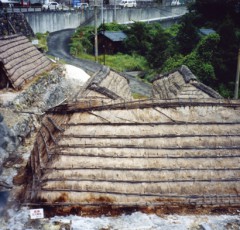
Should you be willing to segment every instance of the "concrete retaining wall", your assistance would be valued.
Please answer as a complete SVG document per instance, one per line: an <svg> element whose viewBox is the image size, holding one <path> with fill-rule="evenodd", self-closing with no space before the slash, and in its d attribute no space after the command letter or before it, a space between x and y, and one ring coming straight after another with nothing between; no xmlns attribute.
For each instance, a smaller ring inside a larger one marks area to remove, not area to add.
<svg viewBox="0 0 240 230"><path fill-rule="evenodd" d="M30 25L35 33L40 32L42 33L47 31L52 32L65 29L75 28L83 24L94 25L94 10L88 10L83 12L45 12L29 13L25 13L25 16ZM114 13L114 9L103 9L103 18L100 9L98 12L98 24L102 23L102 17L105 23L113 22L116 17L116 23L128 23L131 21L139 21L143 20L149 22L153 20L160 20L163 26L168 26L176 22L177 18L182 15L186 12L186 7L166 7L162 8L129 9L116 9L116 16Z"/></svg>
<svg viewBox="0 0 240 230"><path fill-rule="evenodd" d="M39 12L35 13L25 13L25 16L28 22L32 28L34 32L34 33L39 32L43 33L48 31L51 32L62 30L64 29L75 28L86 21L87 21L88 17L92 16L91 12L87 12L83 14L76 12Z"/></svg>

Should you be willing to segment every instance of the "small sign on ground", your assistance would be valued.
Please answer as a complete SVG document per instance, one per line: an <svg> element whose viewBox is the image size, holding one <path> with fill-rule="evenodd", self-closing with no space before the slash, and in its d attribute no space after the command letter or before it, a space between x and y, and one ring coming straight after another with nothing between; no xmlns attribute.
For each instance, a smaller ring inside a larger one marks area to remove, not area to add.
<svg viewBox="0 0 240 230"><path fill-rule="evenodd" d="M39 219L44 218L44 213L43 209L30 209L30 218L33 219Z"/></svg>

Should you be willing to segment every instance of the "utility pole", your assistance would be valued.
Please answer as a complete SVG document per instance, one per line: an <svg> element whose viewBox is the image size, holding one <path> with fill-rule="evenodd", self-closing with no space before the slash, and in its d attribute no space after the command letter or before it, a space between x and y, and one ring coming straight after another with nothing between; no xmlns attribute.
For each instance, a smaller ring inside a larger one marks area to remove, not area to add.
<svg viewBox="0 0 240 230"><path fill-rule="evenodd" d="M116 22L117 21L116 18L116 0L114 0L114 12L113 21Z"/></svg>
<svg viewBox="0 0 240 230"><path fill-rule="evenodd" d="M97 26L97 0L94 0L94 21L95 33L94 37L95 37L94 41L95 39L95 62L98 63L98 41Z"/></svg>
<svg viewBox="0 0 240 230"><path fill-rule="evenodd" d="M103 2L105 1L101 0L101 22L103 25Z"/></svg>
<svg viewBox="0 0 240 230"><path fill-rule="evenodd" d="M239 77L240 73L240 48L239 48L238 52L238 56L237 71L236 75L235 88L234 95L234 99L238 99L239 84L239 79L240 75Z"/></svg>

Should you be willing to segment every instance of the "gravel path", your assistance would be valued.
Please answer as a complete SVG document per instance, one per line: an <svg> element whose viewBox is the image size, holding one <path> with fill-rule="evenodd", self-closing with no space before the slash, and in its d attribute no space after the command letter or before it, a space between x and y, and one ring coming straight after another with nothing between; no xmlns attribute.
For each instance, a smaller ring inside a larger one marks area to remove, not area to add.
<svg viewBox="0 0 240 230"><path fill-rule="evenodd" d="M62 59L67 63L71 65L73 65L82 69L88 73L89 75L93 75L96 72L101 69L102 65L99 64L91 61L80 59L74 57L69 54L69 48L68 44L70 43L70 38L73 33L74 33L74 29L68 29L66 30L58 31L50 34L49 38L48 39L48 48L49 50L47 54L51 55L60 59ZM132 76L125 73L125 76L129 79L130 85L132 92L147 96L150 96L151 89L151 85L145 83Z"/></svg>

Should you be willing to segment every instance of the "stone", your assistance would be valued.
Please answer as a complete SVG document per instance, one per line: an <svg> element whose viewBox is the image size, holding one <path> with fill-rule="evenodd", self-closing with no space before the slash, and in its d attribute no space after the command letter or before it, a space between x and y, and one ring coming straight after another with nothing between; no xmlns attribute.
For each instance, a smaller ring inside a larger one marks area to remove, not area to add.
<svg viewBox="0 0 240 230"><path fill-rule="evenodd" d="M200 229L203 230L212 230L212 227L207 223L203 223L200 225Z"/></svg>

